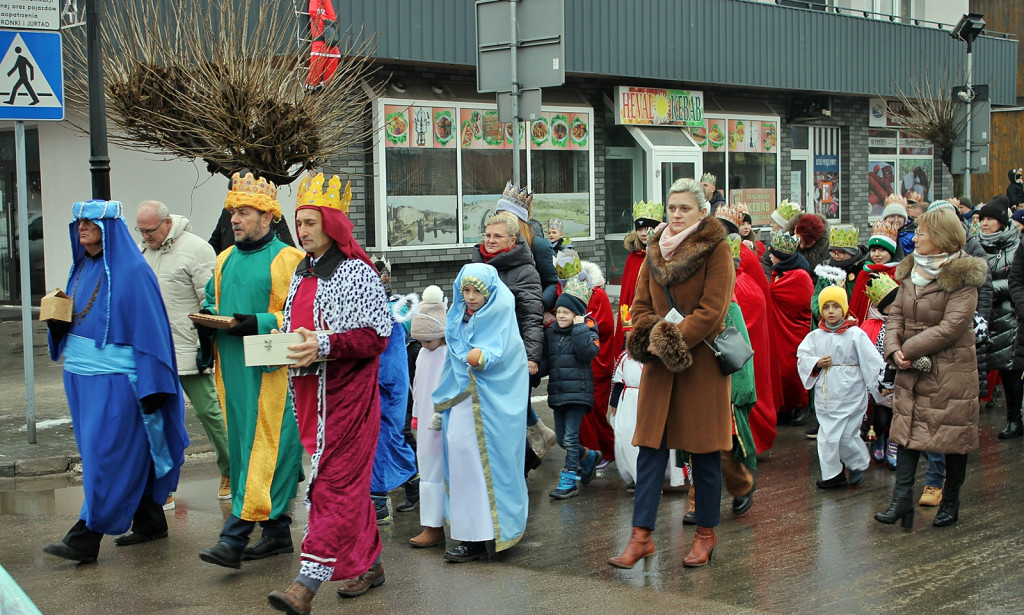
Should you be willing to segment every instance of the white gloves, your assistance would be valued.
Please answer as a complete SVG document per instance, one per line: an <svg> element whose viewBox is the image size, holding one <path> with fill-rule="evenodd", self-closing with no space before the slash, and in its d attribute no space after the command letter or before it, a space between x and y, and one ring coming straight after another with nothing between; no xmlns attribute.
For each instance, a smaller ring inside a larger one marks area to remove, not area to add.
<svg viewBox="0 0 1024 615"><path fill-rule="evenodd" d="M443 417L442 413L438 412L434 412L432 419L428 428L429 430L438 431L442 430L442 423Z"/></svg>

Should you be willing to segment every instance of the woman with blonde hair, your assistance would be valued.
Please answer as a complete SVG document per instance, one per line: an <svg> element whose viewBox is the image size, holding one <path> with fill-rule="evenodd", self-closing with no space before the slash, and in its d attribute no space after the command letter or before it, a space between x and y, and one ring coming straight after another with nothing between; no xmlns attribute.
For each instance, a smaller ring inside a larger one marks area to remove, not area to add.
<svg viewBox="0 0 1024 615"><path fill-rule="evenodd" d="M710 559L717 540L715 529L720 520L720 504L722 485L722 451L732 450L732 421L729 377L723 374L709 345L722 330L734 290L735 269L724 226L715 218L701 215L707 198L700 183L692 179L680 179L672 184L666 204L667 223L660 226L651 239L646 259L638 278L632 309L633 332L627 342L628 353L644 365L638 396L637 422L633 442L639 446L631 539L621 556L607 560L612 567L632 568L638 560L651 556L655 550L652 537L669 449L681 449L690 453L696 497L696 537L683 565L691 567L702 566Z"/></svg>
<svg viewBox="0 0 1024 615"><path fill-rule="evenodd" d="M902 283L888 315L884 345L885 359L896 367L890 440L897 444L896 475L892 501L888 509L875 515L877 521L887 524L901 523L904 528L912 527L914 513L913 492L917 465L921 452L945 454L946 475L941 502L932 524L937 527L953 525L958 519L960 486L964 483L968 452L979 447L978 418L977 363L973 322L978 299L978 288L985 283L988 269L986 262L963 251L967 235L952 207L932 209L918 216L914 251L895 271L895 278Z"/></svg>

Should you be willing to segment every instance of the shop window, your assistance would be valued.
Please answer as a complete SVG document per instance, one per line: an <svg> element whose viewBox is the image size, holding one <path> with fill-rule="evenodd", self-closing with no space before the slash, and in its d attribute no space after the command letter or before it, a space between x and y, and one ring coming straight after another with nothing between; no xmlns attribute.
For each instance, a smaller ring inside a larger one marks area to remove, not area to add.
<svg viewBox="0 0 1024 615"><path fill-rule="evenodd" d="M377 240L391 248L474 244L480 240L486 221L494 212L497 200L513 175L512 154L513 124L499 122L494 107L456 103L443 107L429 107L394 101L382 101L380 105L383 138L374 155L386 179L378 189L378 202L383 201L388 224ZM535 193L533 216L540 221L555 216L565 220L567 236L592 237L593 155L590 136L592 115L588 112L545 110L537 122L520 124L520 174Z"/></svg>
<svg viewBox="0 0 1024 615"><path fill-rule="evenodd" d="M884 200L889 194L896 193L904 196L911 191L919 192L929 203L933 198L934 164L932 143L913 134L883 129L869 129L869 159L867 172L869 212L869 217L879 217L884 209Z"/></svg>

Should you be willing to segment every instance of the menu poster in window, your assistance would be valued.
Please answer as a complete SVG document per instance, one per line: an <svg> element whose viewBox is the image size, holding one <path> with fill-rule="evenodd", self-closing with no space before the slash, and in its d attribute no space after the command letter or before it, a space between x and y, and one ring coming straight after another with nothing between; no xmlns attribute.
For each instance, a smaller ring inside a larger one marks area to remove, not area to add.
<svg viewBox="0 0 1024 615"><path fill-rule="evenodd" d="M554 113L544 112L542 117L531 122L530 134L531 138L531 149L538 150L586 150L590 135L589 114L565 113Z"/></svg>
<svg viewBox="0 0 1024 615"><path fill-rule="evenodd" d="M767 153L778 153L778 147L777 122L761 122L761 128L760 151Z"/></svg>
<svg viewBox="0 0 1024 615"><path fill-rule="evenodd" d="M723 119L707 118L707 125L708 151L719 151L723 149L726 141L727 121Z"/></svg>
<svg viewBox="0 0 1024 615"><path fill-rule="evenodd" d="M454 148L457 143L457 113L455 108L432 108L433 135L434 147L439 148Z"/></svg>
<svg viewBox="0 0 1024 615"><path fill-rule="evenodd" d="M932 198L933 159L929 158L900 158L898 168L898 176L900 180L900 193L904 196L912 190L924 196L925 200L930 202Z"/></svg>
<svg viewBox="0 0 1024 615"><path fill-rule="evenodd" d="M708 121L706 117L703 121L701 126L691 128L690 133L696 144L700 147L703 152L707 152L709 150L708 127Z"/></svg>
<svg viewBox="0 0 1024 615"><path fill-rule="evenodd" d="M409 144L410 120L410 107L403 105L384 105L384 121L385 147L407 147Z"/></svg>
<svg viewBox="0 0 1024 615"><path fill-rule="evenodd" d="M830 154L814 155L814 213L822 215L829 219L838 219L840 210L839 156Z"/></svg>
<svg viewBox="0 0 1024 615"><path fill-rule="evenodd" d="M729 191L729 203L745 203L752 219L752 227L769 226L771 213L775 210L777 202L776 197L776 190L772 188L755 188L751 189L737 189Z"/></svg>
<svg viewBox="0 0 1024 615"><path fill-rule="evenodd" d="M739 152L748 151L747 145L747 140L748 122L744 120L728 120L728 152Z"/></svg>
<svg viewBox="0 0 1024 615"><path fill-rule="evenodd" d="M492 149L497 148L502 149L506 147L505 130L504 125L498 121L497 110L462 108L460 116L460 142L463 149Z"/></svg>
<svg viewBox="0 0 1024 615"><path fill-rule="evenodd" d="M896 164L894 160L879 160L868 162L868 199L870 206L869 216L874 217L881 216L885 206L885 199L891 194L895 193L895 172Z"/></svg>

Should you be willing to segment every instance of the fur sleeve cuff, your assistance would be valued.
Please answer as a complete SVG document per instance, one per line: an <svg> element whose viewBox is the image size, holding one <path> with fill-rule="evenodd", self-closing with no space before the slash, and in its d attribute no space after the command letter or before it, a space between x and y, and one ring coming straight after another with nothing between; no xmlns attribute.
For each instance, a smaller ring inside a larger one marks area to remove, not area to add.
<svg viewBox="0 0 1024 615"><path fill-rule="evenodd" d="M648 351L651 331L662 319L655 314L647 314L634 319L632 332L630 334L627 341L627 350L630 356L641 363L649 363L657 360L657 357Z"/></svg>
<svg viewBox="0 0 1024 615"><path fill-rule="evenodd" d="M676 326L667 321L661 321L650 331L650 343L657 355L668 369L673 372L682 372L692 365L692 355L680 332Z"/></svg>

